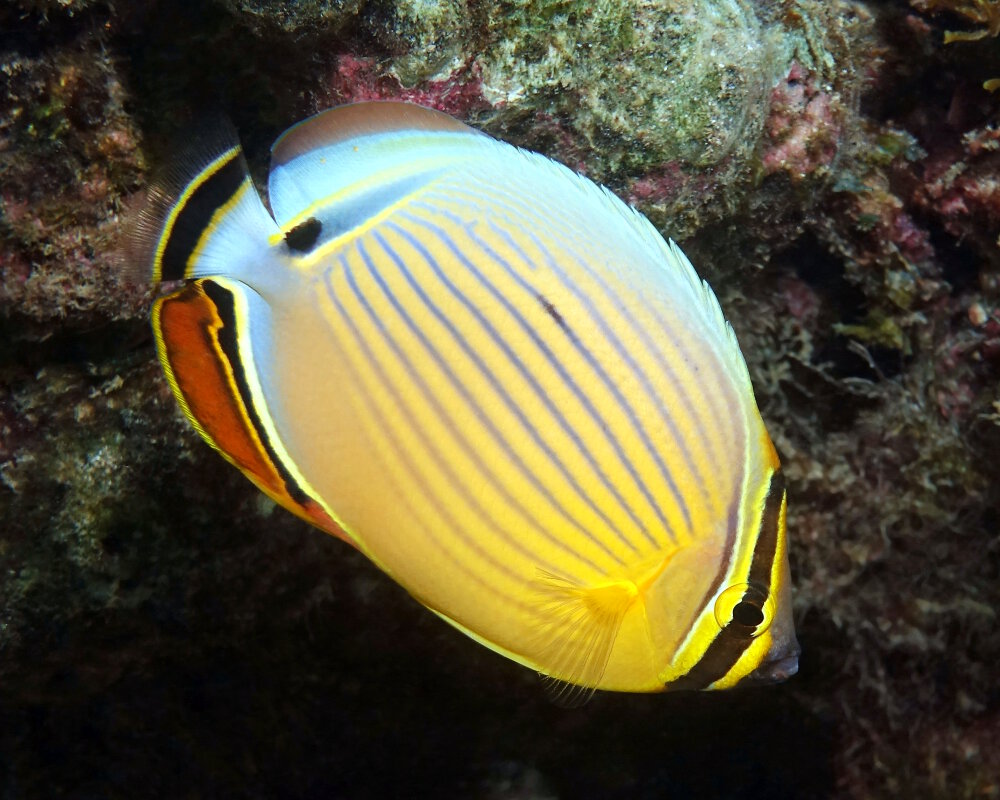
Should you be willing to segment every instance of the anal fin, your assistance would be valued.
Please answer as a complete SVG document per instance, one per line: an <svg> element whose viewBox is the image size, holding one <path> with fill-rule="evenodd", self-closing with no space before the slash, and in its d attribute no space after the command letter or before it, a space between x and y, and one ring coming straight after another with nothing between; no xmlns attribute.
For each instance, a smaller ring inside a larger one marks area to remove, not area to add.
<svg viewBox="0 0 1000 800"><path fill-rule="evenodd" d="M351 543L350 539L317 502L302 491L283 467L268 442L252 402L239 379L242 368L235 329L240 323L232 294L225 282L203 279L190 282L178 291L157 299L153 309L153 326L161 363L173 391L186 415L205 440L273 500L293 513L320 528Z"/></svg>

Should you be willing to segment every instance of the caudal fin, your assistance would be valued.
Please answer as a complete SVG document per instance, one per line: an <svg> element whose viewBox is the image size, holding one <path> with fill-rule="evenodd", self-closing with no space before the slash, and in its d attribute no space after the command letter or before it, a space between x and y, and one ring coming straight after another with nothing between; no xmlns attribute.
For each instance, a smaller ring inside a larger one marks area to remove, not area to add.
<svg viewBox="0 0 1000 800"><path fill-rule="evenodd" d="M267 247L270 236L278 229L254 188L240 144L231 126L215 125L209 134L202 135L151 184L145 195L127 215L123 260L127 274L135 280L158 282L217 276L238 277L247 258Z"/></svg>

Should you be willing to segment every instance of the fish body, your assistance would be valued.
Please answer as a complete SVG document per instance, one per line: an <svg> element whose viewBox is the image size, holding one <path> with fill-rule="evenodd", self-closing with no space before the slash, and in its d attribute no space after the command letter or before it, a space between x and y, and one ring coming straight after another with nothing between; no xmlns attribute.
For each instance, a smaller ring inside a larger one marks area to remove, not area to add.
<svg viewBox="0 0 1000 800"><path fill-rule="evenodd" d="M187 177L153 193L131 239L155 280L185 280L182 288L155 301L153 321L161 362L183 410L206 440L281 505L356 547L430 609L477 641L556 680L581 688L635 691L724 688L748 678L781 678L796 671L785 524L785 489L777 456L758 412L744 359L714 295L675 244L664 241L644 217L592 182L540 155L499 142L437 112L401 103L365 103L333 109L292 127L273 146L267 208L253 187L238 145L228 141L191 165Z"/></svg>

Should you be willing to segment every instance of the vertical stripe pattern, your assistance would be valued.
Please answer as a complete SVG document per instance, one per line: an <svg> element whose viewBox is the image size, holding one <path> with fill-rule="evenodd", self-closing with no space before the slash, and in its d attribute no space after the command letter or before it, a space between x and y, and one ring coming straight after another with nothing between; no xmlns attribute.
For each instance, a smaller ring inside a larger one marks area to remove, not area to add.
<svg viewBox="0 0 1000 800"><path fill-rule="evenodd" d="M385 481L421 519L423 535L399 528L408 524L396 509L374 510L358 498L337 465L312 457L327 501L338 510L360 506L344 520L388 570L437 611L530 662L512 625L476 619L483 603L466 606L454 596L489 584L498 620L505 604L522 608L526 619L546 613L541 576L554 576L573 585L594 586L615 578L634 580L668 554L706 537L721 537L731 547L745 474L752 408L742 373L733 374L730 336L711 314L699 309L701 287L685 277L675 298L659 244L622 236L612 215L607 237L586 229L588 204L605 202L603 194L548 211L530 204L530 186L508 181L504 189L490 189L498 176L440 175L427 187L408 181L406 201L383 211L378 223L343 232L335 249L304 270L331 353L317 360L340 372L353 391L352 419L332 435L352 441L344 450L361 458L377 452ZM299 414L283 420L298 464L310 462L305 449L315 434ZM408 567L431 548L443 553L437 571ZM442 574L467 576L442 586ZM314 336L299 334L287 352ZM702 590L718 575L714 564ZM322 221L324 209L310 207Z"/></svg>
<svg viewBox="0 0 1000 800"><path fill-rule="evenodd" d="M677 248L613 196L548 160L473 134L452 119L406 106L379 104L320 115L295 127L276 144L270 187L271 220L246 198L245 168L233 149L202 170L179 201L156 257L172 264L183 255L187 277L224 272L225 293L203 284L222 326L219 347L231 367L230 390L265 458L296 503L313 502L353 543L424 603L469 635L518 661L564 681L592 687L640 690L708 686L760 654L707 624L709 607L734 574L764 584L784 550L775 545L783 532L776 459L756 408L745 365L714 296ZM178 215L207 217L201 239L171 232Z"/></svg>

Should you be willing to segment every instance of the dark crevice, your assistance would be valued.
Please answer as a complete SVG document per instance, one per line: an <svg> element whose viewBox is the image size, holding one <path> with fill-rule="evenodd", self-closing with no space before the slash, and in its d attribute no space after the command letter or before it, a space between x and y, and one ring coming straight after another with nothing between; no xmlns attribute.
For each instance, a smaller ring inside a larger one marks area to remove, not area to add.
<svg viewBox="0 0 1000 800"><path fill-rule="evenodd" d="M18 316L0 317L0 368L17 367L33 372L47 365L60 364L102 363L122 358L123 353L141 352L141 359L150 357L148 351L152 344L152 333L146 320L110 322L85 328L74 328L66 326L46 326ZM51 334L45 336L44 327L51 327Z"/></svg>
<svg viewBox="0 0 1000 800"><path fill-rule="evenodd" d="M847 278L843 262L835 257L810 234L801 238L797 244L783 255L783 260L793 265L797 276L814 290L829 308L834 321L849 324L860 322L867 312L867 302L861 289Z"/></svg>
<svg viewBox="0 0 1000 800"><path fill-rule="evenodd" d="M928 224L924 226L929 232L931 244L940 257L939 261L942 267L942 276L951 287L954 294L960 294L978 289L979 273L983 264L981 256L968 246L943 229L940 225Z"/></svg>
<svg viewBox="0 0 1000 800"><path fill-rule="evenodd" d="M865 342L860 349L859 342L851 337L837 334L833 336L816 349L813 360L815 364L824 366L829 375L837 379L858 378L874 381L899 375L905 366L905 356L899 349Z"/></svg>

